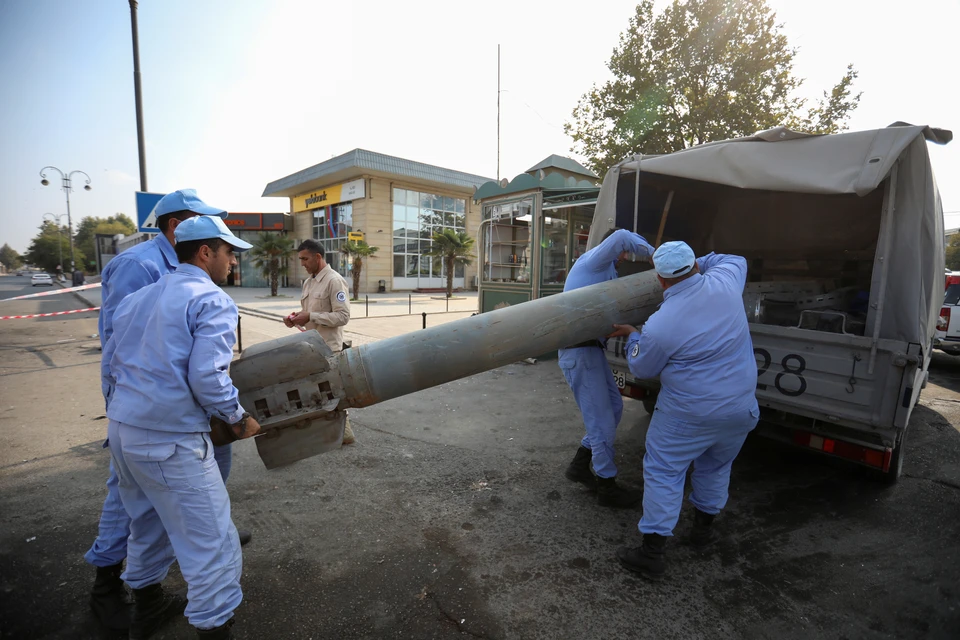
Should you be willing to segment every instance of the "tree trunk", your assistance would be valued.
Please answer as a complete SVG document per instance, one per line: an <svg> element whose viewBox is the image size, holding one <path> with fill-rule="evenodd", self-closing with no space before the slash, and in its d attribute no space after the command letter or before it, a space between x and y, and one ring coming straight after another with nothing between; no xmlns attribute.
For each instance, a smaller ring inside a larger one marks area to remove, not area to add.
<svg viewBox="0 0 960 640"><path fill-rule="evenodd" d="M454 269L454 259L451 255L446 258L447 264L447 298L451 298L453 289Z"/></svg>
<svg viewBox="0 0 960 640"><path fill-rule="evenodd" d="M275 261L271 261L270 276L271 296L275 298L278 294L278 265Z"/></svg>
<svg viewBox="0 0 960 640"><path fill-rule="evenodd" d="M354 260L353 271L353 299L359 299L359 289L362 266L362 261L359 257Z"/></svg>

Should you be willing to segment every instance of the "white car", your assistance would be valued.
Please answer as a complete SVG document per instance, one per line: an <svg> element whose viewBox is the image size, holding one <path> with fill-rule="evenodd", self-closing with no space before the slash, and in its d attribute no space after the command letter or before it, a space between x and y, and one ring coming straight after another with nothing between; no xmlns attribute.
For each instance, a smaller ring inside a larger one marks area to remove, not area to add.
<svg viewBox="0 0 960 640"><path fill-rule="evenodd" d="M31 282L32 286L45 285L53 286L53 281L50 275L46 273L35 273L31 278Z"/></svg>
<svg viewBox="0 0 960 640"><path fill-rule="evenodd" d="M939 315L934 342L934 346L951 355L960 355L960 283L952 283L949 279L942 308Z"/></svg>

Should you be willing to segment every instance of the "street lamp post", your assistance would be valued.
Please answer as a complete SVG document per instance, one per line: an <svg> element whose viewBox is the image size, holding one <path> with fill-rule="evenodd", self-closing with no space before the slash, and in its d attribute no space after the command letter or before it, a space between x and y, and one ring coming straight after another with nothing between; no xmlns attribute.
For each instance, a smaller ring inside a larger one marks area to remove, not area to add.
<svg viewBox="0 0 960 640"><path fill-rule="evenodd" d="M62 274L63 269L62 242L62 224L61 220L66 214L57 215L49 212L44 214L43 218L46 220L48 216L56 221L58 232L59 265Z"/></svg>
<svg viewBox="0 0 960 640"><path fill-rule="evenodd" d="M50 183L46 177L45 173L48 169L53 170L60 174L62 181L62 187L66 196L67 211L71 258L71 272L75 269L74 250L74 241L72 231L72 221L70 207L70 192L72 188L72 176L75 174L82 174L87 179L83 189L87 191L91 190L90 184L91 180L88 174L79 170L72 171L66 174L58 168L51 166L47 166L42 169L40 173L42 179L41 184L47 187Z"/></svg>

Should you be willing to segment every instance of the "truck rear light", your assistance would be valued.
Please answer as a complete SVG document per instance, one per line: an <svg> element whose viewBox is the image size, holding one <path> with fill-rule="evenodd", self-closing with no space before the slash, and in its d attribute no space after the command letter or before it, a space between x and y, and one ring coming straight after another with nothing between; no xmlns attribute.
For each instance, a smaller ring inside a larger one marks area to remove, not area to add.
<svg viewBox="0 0 960 640"><path fill-rule="evenodd" d="M796 430L793 434L793 441L795 445L816 450L842 458L879 469L884 472L888 471L893 451L889 447L879 450L857 444L834 439L802 431Z"/></svg>
<svg viewBox="0 0 960 640"><path fill-rule="evenodd" d="M937 331L947 331L949 327L951 315L951 307L942 307L939 316L937 323Z"/></svg>
<svg viewBox="0 0 960 640"><path fill-rule="evenodd" d="M622 396L626 396L633 399L640 400L646 399L650 394L648 390L631 384L626 384L620 391Z"/></svg>

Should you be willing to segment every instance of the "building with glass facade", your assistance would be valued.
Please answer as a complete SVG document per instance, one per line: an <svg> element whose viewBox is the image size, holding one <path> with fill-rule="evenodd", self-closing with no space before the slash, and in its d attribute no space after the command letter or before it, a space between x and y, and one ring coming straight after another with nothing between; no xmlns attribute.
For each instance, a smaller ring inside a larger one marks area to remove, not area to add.
<svg viewBox="0 0 960 640"><path fill-rule="evenodd" d="M296 243L308 238L318 239L324 246L327 262L352 284L352 261L340 252L350 237L361 238L378 250L374 257L364 260L359 294L377 292L382 282L386 291L426 289L440 289L446 286L446 273L442 262L425 254L431 249L433 235L447 229L464 232L476 239L481 218L480 207L472 200L475 189L491 179L360 149L357 149L268 184L262 195L266 197L289 197ZM478 266L475 258L470 266L456 268L453 285L458 288L472 288L477 280ZM291 263L291 284L305 276L295 258Z"/></svg>

